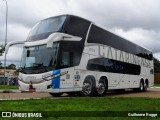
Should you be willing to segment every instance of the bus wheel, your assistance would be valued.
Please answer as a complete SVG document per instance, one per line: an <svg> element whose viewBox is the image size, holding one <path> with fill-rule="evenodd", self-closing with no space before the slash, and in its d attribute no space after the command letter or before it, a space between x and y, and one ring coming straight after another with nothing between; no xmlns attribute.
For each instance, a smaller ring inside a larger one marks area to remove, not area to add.
<svg viewBox="0 0 160 120"><path fill-rule="evenodd" d="M107 87L108 89L107 84L104 78L100 78L97 89L97 92L98 96L105 96L107 91Z"/></svg>
<svg viewBox="0 0 160 120"><path fill-rule="evenodd" d="M62 94L63 93L48 93L54 97L60 97Z"/></svg>
<svg viewBox="0 0 160 120"><path fill-rule="evenodd" d="M144 83L142 79L140 82L139 92L140 90L140 92L144 91Z"/></svg>
<svg viewBox="0 0 160 120"><path fill-rule="evenodd" d="M148 85L147 81L145 81L144 87L144 91L147 91Z"/></svg>
<svg viewBox="0 0 160 120"><path fill-rule="evenodd" d="M84 96L93 96L95 92L95 78L92 76L87 76L84 81L81 94Z"/></svg>

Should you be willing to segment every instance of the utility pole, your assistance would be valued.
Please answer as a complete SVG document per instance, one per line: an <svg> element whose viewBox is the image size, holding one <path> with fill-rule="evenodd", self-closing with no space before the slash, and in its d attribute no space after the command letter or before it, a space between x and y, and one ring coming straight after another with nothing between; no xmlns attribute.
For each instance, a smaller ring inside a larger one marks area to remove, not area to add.
<svg viewBox="0 0 160 120"><path fill-rule="evenodd" d="M6 5L6 26L5 39L5 47L7 43L7 31L8 17L8 5L7 0L2 0L5 1ZM6 73L6 53L4 51L4 86L6 81L6 79L5 81Z"/></svg>

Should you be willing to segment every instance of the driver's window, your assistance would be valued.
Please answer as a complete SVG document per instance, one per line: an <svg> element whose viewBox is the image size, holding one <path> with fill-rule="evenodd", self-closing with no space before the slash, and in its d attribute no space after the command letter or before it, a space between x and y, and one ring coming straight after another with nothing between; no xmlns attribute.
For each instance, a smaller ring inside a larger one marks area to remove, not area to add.
<svg viewBox="0 0 160 120"><path fill-rule="evenodd" d="M62 52L61 60L61 64L60 62L61 66L65 67L69 67L72 66L71 63L72 65L71 61L73 60L71 60L73 55L72 52Z"/></svg>

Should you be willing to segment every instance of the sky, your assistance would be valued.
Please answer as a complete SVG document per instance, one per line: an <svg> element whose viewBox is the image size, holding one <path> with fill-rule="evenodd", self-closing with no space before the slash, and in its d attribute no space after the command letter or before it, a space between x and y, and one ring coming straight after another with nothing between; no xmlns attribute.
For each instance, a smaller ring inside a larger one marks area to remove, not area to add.
<svg viewBox="0 0 160 120"><path fill-rule="evenodd" d="M159 14L160 8L160 0L8 0L8 35L7 42L17 40L26 40L28 34L32 27L39 21L46 18L53 16L64 14L71 14L79 16L87 19L93 22L97 25L119 35L137 44L149 49L153 51L154 57L160 60L160 12ZM21 58L22 49L18 46L12 46L7 55L7 64L14 63L19 66L19 62ZM5 34L5 15L6 5L4 1L0 0L0 44L4 44ZM4 58L2 55L0 59L3 63Z"/></svg>

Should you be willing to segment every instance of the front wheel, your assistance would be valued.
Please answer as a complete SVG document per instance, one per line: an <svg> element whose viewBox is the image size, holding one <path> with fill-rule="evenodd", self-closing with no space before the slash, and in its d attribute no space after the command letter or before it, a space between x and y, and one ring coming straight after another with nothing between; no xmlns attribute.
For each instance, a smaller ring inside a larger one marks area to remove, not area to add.
<svg viewBox="0 0 160 120"><path fill-rule="evenodd" d="M48 93L54 97L60 97L62 94L63 93Z"/></svg>
<svg viewBox="0 0 160 120"><path fill-rule="evenodd" d="M81 94L83 95L81 96L93 96L95 93L95 88L96 90L95 85L95 78L92 76L87 76L84 81Z"/></svg>

